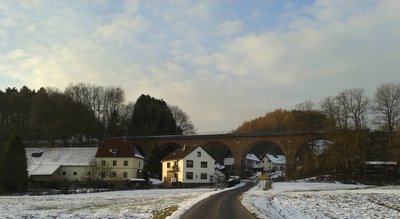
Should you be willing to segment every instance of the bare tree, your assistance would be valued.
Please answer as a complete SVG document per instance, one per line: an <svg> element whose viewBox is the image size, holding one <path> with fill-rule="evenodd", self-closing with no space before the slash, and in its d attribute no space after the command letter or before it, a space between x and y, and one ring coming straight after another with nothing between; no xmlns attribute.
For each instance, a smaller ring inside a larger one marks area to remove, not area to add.
<svg viewBox="0 0 400 219"><path fill-rule="evenodd" d="M339 112L338 116L339 124L341 124L341 128L346 129L350 128L349 127L349 120L350 116L349 107L349 90L345 90L341 92L336 96L336 99Z"/></svg>
<svg viewBox="0 0 400 219"><path fill-rule="evenodd" d="M121 128L124 132L124 135L128 135L128 133L127 132L130 120L132 117L132 116L134 109L134 103L132 102L130 102L125 105L124 105L120 111Z"/></svg>
<svg viewBox="0 0 400 219"><path fill-rule="evenodd" d="M324 99L321 104L322 111L326 114L336 128L338 133L337 146L335 150L343 157L344 168L349 168L352 163L360 163L366 156L365 144L363 144L362 139L363 130L366 126L366 117L370 104L368 97L365 97L364 90L360 88L348 89L344 90L334 97L329 97ZM355 160L353 154L360 154L362 151L363 157L359 156Z"/></svg>
<svg viewBox="0 0 400 219"><path fill-rule="evenodd" d="M350 118L354 125L356 130L360 130L366 127L366 116L370 108L370 103L369 98L365 96L364 91L364 89L360 88L356 88L354 89L348 90L349 93L349 97L348 110L350 113Z"/></svg>
<svg viewBox="0 0 400 219"><path fill-rule="evenodd" d="M310 111L314 109L314 103L310 100L306 100L308 101L305 101L296 105L295 108L295 110L302 111Z"/></svg>
<svg viewBox="0 0 400 219"><path fill-rule="evenodd" d="M118 87L109 87L105 89L105 92L103 96L103 105L102 103L103 109L103 121L105 125L106 129L106 135L113 135L120 134L121 130L117 130L121 122L120 120L121 115L120 117L121 112L123 109L123 104L125 100L124 94L124 90Z"/></svg>
<svg viewBox="0 0 400 219"><path fill-rule="evenodd" d="M121 112L123 109L123 104L125 100L125 94L123 89L119 87L110 87L104 88L100 86L93 85L82 83L76 85L70 84L65 90L65 94L71 97L74 101L82 104L92 110L95 114L98 120L104 125L105 129L105 135L119 134L120 130L116 130L120 122Z"/></svg>
<svg viewBox="0 0 400 219"><path fill-rule="evenodd" d="M374 112L377 113L377 119L384 122L384 127L388 132L389 136L388 141L389 153L392 153L393 146L394 140L393 141L394 133L396 130L400 123L400 83L391 82L389 83L385 83L379 86L376 91L374 98Z"/></svg>
<svg viewBox="0 0 400 219"><path fill-rule="evenodd" d="M111 185L111 181L116 177L112 175L115 171L112 167L108 162L104 165L103 164L104 161L99 162L101 161L91 160L93 161L89 162L89 167L86 168L86 173L84 176L86 180L92 183L97 183L95 182L101 181L108 182L108 186L110 187Z"/></svg>
<svg viewBox="0 0 400 219"><path fill-rule="evenodd" d="M360 130L366 126L366 116L370 107L370 103L369 98L365 96L364 89L360 88L353 89L347 89L339 93L339 95L335 97L335 100L332 105L336 105L333 109L337 110L338 114L337 119L337 124L339 124L340 128L348 129L349 128L353 128L356 130ZM329 103L325 102L324 107L329 110Z"/></svg>
<svg viewBox="0 0 400 219"><path fill-rule="evenodd" d="M374 112L378 114L378 119L384 122L385 129L389 131L389 132L393 132L400 123L400 83L391 82L389 83L385 83L379 86L375 92L374 101Z"/></svg>
<svg viewBox="0 0 400 219"><path fill-rule="evenodd" d="M340 128L342 127L340 117L340 106L338 105L336 97L328 97L324 99L323 99L320 105L321 109L322 112L327 116L333 127L334 128Z"/></svg>
<svg viewBox="0 0 400 219"><path fill-rule="evenodd" d="M172 113L177 126L182 130L182 134L187 135L196 133L196 130L188 115L179 108L179 107L170 105L169 107Z"/></svg>

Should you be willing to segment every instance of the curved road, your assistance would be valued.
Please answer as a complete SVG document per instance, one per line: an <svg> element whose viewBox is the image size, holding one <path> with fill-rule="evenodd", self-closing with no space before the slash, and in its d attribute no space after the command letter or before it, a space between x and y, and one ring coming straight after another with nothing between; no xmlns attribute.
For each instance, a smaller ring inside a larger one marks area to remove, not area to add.
<svg viewBox="0 0 400 219"><path fill-rule="evenodd" d="M181 219L253 219L255 218L246 208L242 206L239 199L242 194L254 185L254 182L249 182L244 186L216 194L200 202L195 205L182 216Z"/></svg>

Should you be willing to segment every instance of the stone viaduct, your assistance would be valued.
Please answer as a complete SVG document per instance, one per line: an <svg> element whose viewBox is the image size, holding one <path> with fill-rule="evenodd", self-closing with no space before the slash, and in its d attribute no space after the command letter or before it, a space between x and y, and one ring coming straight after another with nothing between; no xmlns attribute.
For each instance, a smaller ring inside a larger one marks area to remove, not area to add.
<svg viewBox="0 0 400 219"><path fill-rule="evenodd" d="M171 144L176 144L181 147L184 145L189 146L200 145L204 146L217 143L222 144L229 148L233 155L235 162L234 168L236 173L245 174L245 161L246 155L255 144L262 142L270 142L280 147L286 156L287 164L287 176L290 177L295 172L295 157L299 149L303 146L315 140L324 139L334 142L332 133L321 131L287 131L283 132L275 132L251 134L220 134L198 135L177 135L155 136L137 136L129 137L130 141L141 148L144 152L146 157L150 155L152 150L157 146L161 148L166 145Z"/></svg>

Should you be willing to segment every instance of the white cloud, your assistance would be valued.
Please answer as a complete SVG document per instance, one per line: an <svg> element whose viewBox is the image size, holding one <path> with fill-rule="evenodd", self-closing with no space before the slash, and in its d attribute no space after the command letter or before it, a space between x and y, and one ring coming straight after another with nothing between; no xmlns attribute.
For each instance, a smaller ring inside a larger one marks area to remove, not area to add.
<svg viewBox="0 0 400 219"><path fill-rule="evenodd" d="M149 22L142 16L138 12L138 1L128 1L124 6L124 10L120 13L113 16L110 21L106 23L101 25L97 28L97 32L103 37L111 40L128 41L137 36L141 33L149 26Z"/></svg>
<svg viewBox="0 0 400 219"><path fill-rule="evenodd" d="M189 114L200 131L214 131L229 130L238 126L242 121L263 115L266 111L281 107L292 107L297 103L309 99L317 101L324 97L335 94L344 88L363 87L371 90L385 81L398 80L400 41L400 4L396 1L372 1L365 4L331 1L316 1L298 8L292 5L281 16L285 26L265 28L260 21L257 25L247 21L245 17L216 14L221 9L212 1L190 4L184 1L165 2L141 1L128 1L123 5L110 5L103 7L108 2L98 3L101 10L97 11L88 2L58 3L42 1L31 10L18 4L0 4L0 29L0 70L1 86L28 86L36 89L42 86L54 86L64 89L71 81L105 85L121 86L125 89L128 101L134 101L143 93L165 99L168 103L177 105ZM255 14L263 14L262 8L253 8Z"/></svg>
<svg viewBox="0 0 400 219"><path fill-rule="evenodd" d="M224 35L230 36L231 35L240 33L242 30L242 22L239 20L227 20L225 21L216 27L217 34L218 33Z"/></svg>

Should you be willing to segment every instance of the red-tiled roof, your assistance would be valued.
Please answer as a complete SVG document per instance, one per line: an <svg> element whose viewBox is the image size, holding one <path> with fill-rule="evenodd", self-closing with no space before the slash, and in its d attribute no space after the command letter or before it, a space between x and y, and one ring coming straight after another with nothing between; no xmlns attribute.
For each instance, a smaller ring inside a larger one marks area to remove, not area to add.
<svg viewBox="0 0 400 219"><path fill-rule="evenodd" d="M185 146L183 147L177 148L177 149L162 159L162 161L172 160L176 160L181 159L185 157L197 148L202 146Z"/></svg>
<svg viewBox="0 0 400 219"><path fill-rule="evenodd" d="M144 159L143 155L138 151L134 144L132 144L128 138L108 138L103 141L98 148L96 155L96 157L135 157L142 158Z"/></svg>

